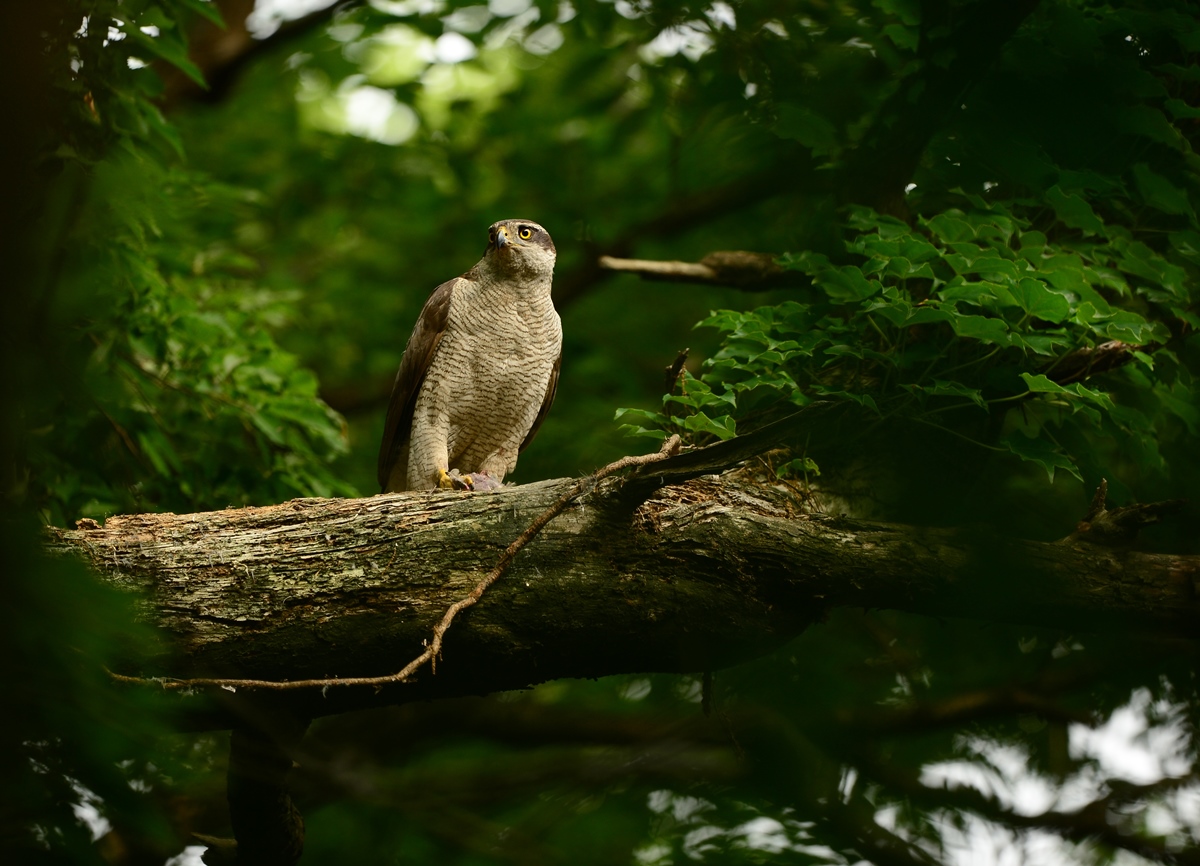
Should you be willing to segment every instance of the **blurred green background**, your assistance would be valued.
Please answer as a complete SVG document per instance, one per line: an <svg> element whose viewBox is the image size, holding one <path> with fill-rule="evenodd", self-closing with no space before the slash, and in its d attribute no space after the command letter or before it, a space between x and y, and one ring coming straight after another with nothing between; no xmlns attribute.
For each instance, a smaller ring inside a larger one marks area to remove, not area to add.
<svg viewBox="0 0 1200 866"><path fill-rule="evenodd" d="M4 719L5 845L25 863L195 863L195 832L225 833L221 786L226 734L181 735L168 705L110 687L101 665L147 635L80 569L37 553L38 526L145 510L198 511L316 496L373 495L375 453L392 378L416 315L431 289L477 261L493 220L528 216L549 228L560 252L555 291L565 330L557 403L512 481L581 474L652 443L623 434L620 423L711 441L818 398L851 401L865 412L828 453L813 453L825 489L873 514L907 522L975 523L1048 541L1070 533L1102 475L1119 503L1192 495L1197 478L1197 215L1200 23L1186 1L754 0L739 3L378 0L321 8L196 0L58 0L16 4L1 48L12 133L3 141L8 292L4 319L5 640L12 704ZM309 829L304 863L1193 863L1197 834L1195 647L1110 632L1042 629L841 610L775 655L715 676L716 711L701 713L701 677L657 674L543 684L527 692L339 717L317 722L297 786ZM717 249L777 253L792 283L766 292L608 276L594 266L598 254L694 261ZM1121 365L1064 377L1064 363L1119 339ZM1196 552L1195 513L1149 538L1162 551ZM664 404L664 368L690 346L685 392Z"/></svg>

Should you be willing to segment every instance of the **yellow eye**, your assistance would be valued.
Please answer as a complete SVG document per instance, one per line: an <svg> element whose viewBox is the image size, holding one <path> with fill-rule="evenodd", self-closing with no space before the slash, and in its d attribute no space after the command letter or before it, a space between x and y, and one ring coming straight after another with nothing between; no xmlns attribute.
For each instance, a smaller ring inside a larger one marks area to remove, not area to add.
<svg viewBox="0 0 1200 866"><path fill-rule="evenodd" d="M526 226L519 227L518 234L519 238L523 240L527 240L532 237L533 231L530 227Z"/></svg>

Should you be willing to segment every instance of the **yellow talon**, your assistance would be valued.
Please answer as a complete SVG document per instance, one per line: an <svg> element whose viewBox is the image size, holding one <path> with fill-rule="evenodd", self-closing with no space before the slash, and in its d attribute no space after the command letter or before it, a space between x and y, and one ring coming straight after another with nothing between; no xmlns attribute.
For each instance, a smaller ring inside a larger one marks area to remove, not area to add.
<svg viewBox="0 0 1200 866"><path fill-rule="evenodd" d="M462 474L458 469L448 472L443 469L438 469L438 489L452 489L473 491L475 488L474 478L469 474Z"/></svg>

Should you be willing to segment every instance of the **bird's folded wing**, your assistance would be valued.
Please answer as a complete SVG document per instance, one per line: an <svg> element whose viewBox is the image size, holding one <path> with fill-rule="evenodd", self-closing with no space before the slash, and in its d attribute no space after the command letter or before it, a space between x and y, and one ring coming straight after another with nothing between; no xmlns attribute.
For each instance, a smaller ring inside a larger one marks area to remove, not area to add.
<svg viewBox="0 0 1200 866"><path fill-rule="evenodd" d="M519 451L523 451L530 443L538 431L549 411L555 398L562 358L561 348L559 353L555 360L550 376L546 392L540 408L531 428L520 445Z"/></svg>
<svg viewBox="0 0 1200 866"><path fill-rule="evenodd" d="M410 435L416 399L446 327L451 299L455 286L465 278L460 276L439 285L431 294L424 306L407 344L393 387L378 459L377 475L381 490L385 490L396 460L400 458Z"/></svg>

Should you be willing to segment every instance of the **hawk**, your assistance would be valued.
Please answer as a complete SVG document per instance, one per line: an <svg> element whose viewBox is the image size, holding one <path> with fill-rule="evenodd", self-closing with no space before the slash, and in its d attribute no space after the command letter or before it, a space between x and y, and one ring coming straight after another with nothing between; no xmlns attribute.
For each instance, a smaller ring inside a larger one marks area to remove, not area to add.
<svg viewBox="0 0 1200 866"><path fill-rule="evenodd" d="M408 340L393 388L378 460L378 480L383 492L455 487L491 490L515 469L519 452L534 438L554 399L560 369L562 341L561 323L550 296L556 249L548 232L534 221L510 218L489 226L489 242L482 259L463 275L437 286L426 302Z"/></svg>

